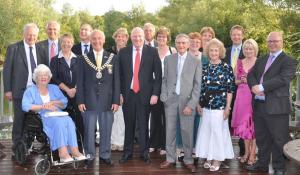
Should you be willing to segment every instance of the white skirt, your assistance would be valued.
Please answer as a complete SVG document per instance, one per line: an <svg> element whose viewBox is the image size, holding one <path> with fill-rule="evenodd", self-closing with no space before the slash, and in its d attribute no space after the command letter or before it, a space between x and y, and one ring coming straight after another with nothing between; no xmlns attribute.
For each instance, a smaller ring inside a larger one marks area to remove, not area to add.
<svg viewBox="0 0 300 175"><path fill-rule="evenodd" d="M117 112L114 113L114 121L112 127L111 140L111 144L118 145L118 146L122 146L124 145L125 129L124 117L123 114L122 107L120 106Z"/></svg>
<svg viewBox="0 0 300 175"><path fill-rule="evenodd" d="M201 158L205 158L208 160L214 160L223 161L226 159L230 159L234 158L234 153L230 133L228 125L228 119L224 120L223 117L224 110L210 110L204 108L203 111L202 120L200 125L198 129L196 144L195 149L196 156Z"/></svg>

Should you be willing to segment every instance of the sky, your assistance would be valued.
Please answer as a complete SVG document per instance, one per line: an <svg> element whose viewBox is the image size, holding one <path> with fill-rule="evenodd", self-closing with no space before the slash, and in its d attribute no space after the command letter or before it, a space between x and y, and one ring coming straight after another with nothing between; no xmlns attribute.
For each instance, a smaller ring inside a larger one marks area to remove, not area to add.
<svg viewBox="0 0 300 175"><path fill-rule="evenodd" d="M164 6L168 5L167 4L166 0L56 0L56 1L53 5L54 9L56 9L60 13L64 3L70 3L75 10L85 10L87 9L93 15L102 15L112 9L112 8L117 11L121 11L122 12L131 10L133 6L144 5L146 11L152 13L154 13Z"/></svg>

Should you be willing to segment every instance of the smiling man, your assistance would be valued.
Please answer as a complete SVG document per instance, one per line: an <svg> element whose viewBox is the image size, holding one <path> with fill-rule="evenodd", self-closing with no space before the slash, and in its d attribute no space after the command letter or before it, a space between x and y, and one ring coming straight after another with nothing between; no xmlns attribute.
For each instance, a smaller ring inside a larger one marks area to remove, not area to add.
<svg viewBox="0 0 300 175"><path fill-rule="evenodd" d="M150 105L156 104L160 94L161 84L161 64L157 49L144 44L144 33L143 29L139 27L135 27L131 33L131 37L132 45L126 47L120 50L118 54L118 59L120 62L121 93L124 100L123 103L123 109L125 125L125 138L123 155L119 163L124 163L131 159L133 155L133 148L136 118L139 131L139 140L138 138L140 157L145 163L150 163L149 150L149 138L148 125L150 109Z"/></svg>
<svg viewBox="0 0 300 175"><path fill-rule="evenodd" d="M60 24L56 21L53 20L48 22L46 27L46 31L48 38L48 39L38 42L37 45L40 45L44 50L47 56L48 61L47 65L49 66L52 58L58 54L61 49L59 38L60 36Z"/></svg>

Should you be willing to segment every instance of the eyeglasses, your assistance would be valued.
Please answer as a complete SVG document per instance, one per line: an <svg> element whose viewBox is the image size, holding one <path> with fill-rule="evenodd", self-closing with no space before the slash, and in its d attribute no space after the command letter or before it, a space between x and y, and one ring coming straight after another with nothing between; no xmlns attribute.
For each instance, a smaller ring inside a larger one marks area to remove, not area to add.
<svg viewBox="0 0 300 175"><path fill-rule="evenodd" d="M271 44L272 43L277 43L283 40L268 40L267 42Z"/></svg>
<svg viewBox="0 0 300 175"><path fill-rule="evenodd" d="M177 45L182 44L184 44L182 45L189 43L187 42L176 42L176 44L179 44Z"/></svg>

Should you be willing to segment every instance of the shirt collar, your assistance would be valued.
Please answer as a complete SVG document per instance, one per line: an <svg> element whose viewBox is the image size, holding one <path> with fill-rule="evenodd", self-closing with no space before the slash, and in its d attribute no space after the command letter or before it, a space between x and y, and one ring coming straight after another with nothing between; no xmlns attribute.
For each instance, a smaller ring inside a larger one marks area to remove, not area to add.
<svg viewBox="0 0 300 175"><path fill-rule="evenodd" d="M242 43L238 45L233 45L232 47L233 49L238 48L236 49L241 50L242 44Z"/></svg>
<svg viewBox="0 0 300 175"><path fill-rule="evenodd" d="M33 47L31 48L35 49L35 44L34 44L31 46L28 45L25 40L23 40L25 48Z"/></svg>
<svg viewBox="0 0 300 175"><path fill-rule="evenodd" d="M135 46L133 44L133 51L135 51L136 53L137 50ZM139 48L140 53L141 52L143 48L143 46L142 46L140 47Z"/></svg>
<svg viewBox="0 0 300 175"><path fill-rule="evenodd" d="M100 56L103 55L104 49L102 49L102 50L98 52L93 49L93 52L96 57L97 53L101 54L100 55Z"/></svg>
<svg viewBox="0 0 300 175"><path fill-rule="evenodd" d="M63 51L59 51L58 58L64 58L64 56L62 52ZM77 57L76 56L72 51L71 53L71 58Z"/></svg>
<svg viewBox="0 0 300 175"><path fill-rule="evenodd" d="M55 41L48 39L48 44L51 46L52 43L54 42L57 47L58 44L58 39L54 40Z"/></svg>
<svg viewBox="0 0 300 175"><path fill-rule="evenodd" d="M279 56L281 54L282 50L279 50L279 51L272 53L269 54L271 55L275 56L273 57L275 58Z"/></svg>
<svg viewBox="0 0 300 175"><path fill-rule="evenodd" d="M187 57L187 51L182 55L181 56L178 52L178 57L184 59Z"/></svg>
<svg viewBox="0 0 300 175"><path fill-rule="evenodd" d="M81 46L84 47L86 45L90 46L90 42L87 43L81 42Z"/></svg>

